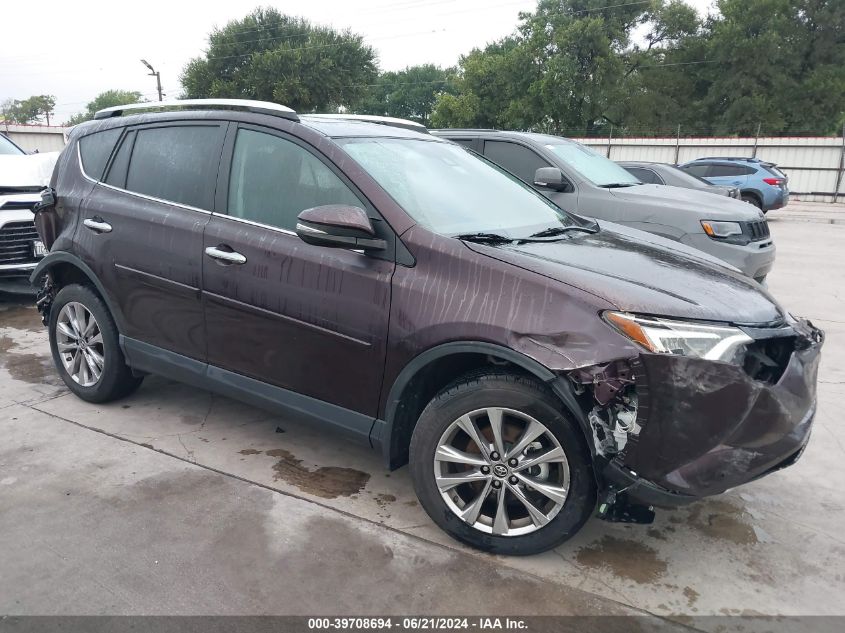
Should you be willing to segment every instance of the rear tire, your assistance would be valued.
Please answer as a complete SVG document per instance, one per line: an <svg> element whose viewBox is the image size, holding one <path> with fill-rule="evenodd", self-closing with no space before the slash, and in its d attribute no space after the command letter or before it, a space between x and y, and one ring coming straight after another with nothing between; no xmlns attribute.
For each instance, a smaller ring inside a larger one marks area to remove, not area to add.
<svg viewBox="0 0 845 633"><path fill-rule="evenodd" d="M563 412L559 402L540 382L522 375L491 373L465 377L440 392L423 411L414 430L410 447L410 468L415 490L423 507L435 523L454 538L481 550L507 555L530 555L556 547L577 533L595 509L596 489L589 452L583 435L576 422ZM471 482L453 483L468 476L472 478ZM526 443L538 431L536 439ZM494 431L494 421L500 432Z"/></svg>
<svg viewBox="0 0 845 633"><path fill-rule="evenodd" d="M124 397L137 389L144 378L133 375L120 348L117 327L103 300L88 286L73 284L64 287L58 292L51 306L48 330L53 360L59 374L69 389L79 397L89 402L100 403Z"/></svg>

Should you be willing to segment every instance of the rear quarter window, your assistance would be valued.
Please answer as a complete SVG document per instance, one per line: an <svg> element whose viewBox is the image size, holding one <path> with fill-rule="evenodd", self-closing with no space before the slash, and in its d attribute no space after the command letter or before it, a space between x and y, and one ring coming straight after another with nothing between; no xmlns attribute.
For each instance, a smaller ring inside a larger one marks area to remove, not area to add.
<svg viewBox="0 0 845 633"><path fill-rule="evenodd" d="M206 210L212 209L216 170L221 153L222 133L219 125L187 125L150 128L138 130L132 151L125 186L127 190L165 200Z"/></svg>
<svg viewBox="0 0 845 633"><path fill-rule="evenodd" d="M121 128L115 128L83 136L78 142L82 167L87 176L98 181L102 178L105 167L114 146L121 132Z"/></svg>

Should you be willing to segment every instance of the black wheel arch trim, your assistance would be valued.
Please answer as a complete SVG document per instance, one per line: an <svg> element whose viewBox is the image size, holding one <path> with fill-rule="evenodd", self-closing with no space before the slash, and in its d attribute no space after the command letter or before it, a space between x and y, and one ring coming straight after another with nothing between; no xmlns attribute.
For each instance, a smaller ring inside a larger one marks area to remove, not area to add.
<svg viewBox="0 0 845 633"><path fill-rule="evenodd" d="M48 273L51 269L60 264L67 264L76 268L90 280L105 303L115 321L119 331L123 331L123 321L122 314L115 307L105 288L92 269L77 256L65 251L53 251L43 258L38 264L31 274L29 280L34 287L38 288L42 277Z"/></svg>
<svg viewBox="0 0 845 633"><path fill-rule="evenodd" d="M393 428L402 393L408 384L419 372L433 361L452 355L470 353L487 355L510 362L526 371L546 384L559 399L571 415L576 419L589 442L589 423L568 381L550 370L539 362L515 350L493 343L477 341L457 341L440 344L421 353L408 362L395 379L390 389L385 406L384 419L376 420L371 433L370 442L373 447L381 450L388 469L394 469L394 454L396 450L393 434Z"/></svg>

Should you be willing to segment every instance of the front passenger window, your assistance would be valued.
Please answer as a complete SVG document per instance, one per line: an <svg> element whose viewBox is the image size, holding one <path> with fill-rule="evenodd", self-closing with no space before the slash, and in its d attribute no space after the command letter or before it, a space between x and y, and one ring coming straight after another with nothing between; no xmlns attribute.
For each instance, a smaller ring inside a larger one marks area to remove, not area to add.
<svg viewBox="0 0 845 633"><path fill-rule="evenodd" d="M309 208L332 204L340 204L364 207L359 199L324 163L298 144L271 134L241 128L236 138L230 174L228 197L228 214L234 217L288 230L294 230L299 212Z"/></svg>

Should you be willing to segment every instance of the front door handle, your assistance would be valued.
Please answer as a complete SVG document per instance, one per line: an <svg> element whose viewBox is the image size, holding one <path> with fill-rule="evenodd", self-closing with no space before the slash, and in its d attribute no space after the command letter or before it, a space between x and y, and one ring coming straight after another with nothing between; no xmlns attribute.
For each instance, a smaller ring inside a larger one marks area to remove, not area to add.
<svg viewBox="0 0 845 633"><path fill-rule="evenodd" d="M88 228L97 233L108 233L112 231L112 226L106 222L102 220L102 218L96 216L93 218L89 218L84 220L83 224Z"/></svg>
<svg viewBox="0 0 845 633"><path fill-rule="evenodd" d="M205 249L205 254L210 257L227 263L241 265L247 262L246 257L238 252L222 250L217 247L209 247Z"/></svg>

